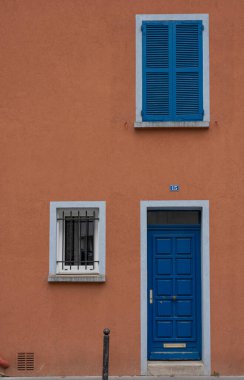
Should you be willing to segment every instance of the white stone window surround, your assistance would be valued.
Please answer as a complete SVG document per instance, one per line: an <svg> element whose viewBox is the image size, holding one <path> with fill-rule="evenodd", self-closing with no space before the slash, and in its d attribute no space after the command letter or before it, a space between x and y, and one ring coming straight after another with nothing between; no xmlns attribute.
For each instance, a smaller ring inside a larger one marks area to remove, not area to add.
<svg viewBox="0 0 244 380"><path fill-rule="evenodd" d="M134 128L171 127L169 128L176 127L209 127L210 123L210 102L209 79L209 14L140 14L136 16L136 120L134 123ZM164 122L146 122L142 121L141 110L142 112L142 35L141 26L143 21L172 21L201 20L204 26L203 35L203 104L204 114L203 121L199 121L189 122L191 121L179 122L170 121Z"/></svg>
<svg viewBox="0 0 244 380"><path fill-rule="evenodd" d="M87 216L94 216L99 219L99 208L85 208L58 208L57 211L58 224L57 225L58 232L57 233L57 260L58 258L56 273L59 274L66 274L70 273L75 274L99 274L99 255L98 240L99 234L98 227L98 220L95 219L94 224L93 240L94 244L94 261L93 265L87 263L87 268L83 265L67 265L61 262L63 254L63 246L65 246L65 239L63 239L64 227L64 223L62 218L69 218L71 212L73 217L78 217L78 215L81 217L85 217L87 212Z"/></svg>
<svg viewBox="0 0 244 380"><path fill-rule="evenodd" d="M201 210L201 264L202 304L202 353L203 375L211 375L211 342L210 319L210 262L209 239L209 200L178 200L174 201L166 200L148 200L140 202L140 231L141 261L141 282L140 291L141 309L140 313L141 317L141 375L147 375L147 320L147 247L147 211L151 209L176 210ZM179 360L177 363L181 363Z"/></svg>
<svg viewBox="0 0 244 380"><path fill-rule="evenodd" d="M105 239L106 233L106 202L102 201L72 201L64 202L50 202L50 245L49 268L48 282L105 282L105 257L106 243ZM72 271L67 274L59 273L57 269L57 263L58 253L57 249L58 245L58 234L57 217L59 209L99 209L99 219L97 233L97 242L96 253L99 260L99 271L91 273L72 273Z"/></svg>

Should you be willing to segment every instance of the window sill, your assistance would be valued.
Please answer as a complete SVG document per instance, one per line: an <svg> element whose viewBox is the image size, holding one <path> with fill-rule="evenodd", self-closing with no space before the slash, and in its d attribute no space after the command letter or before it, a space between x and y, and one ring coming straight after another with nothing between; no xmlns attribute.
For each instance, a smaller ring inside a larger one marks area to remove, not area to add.
<svg viewBox="0 0 244 380"><path fill-rule="evenodd" d="M49 275L48 278L48 282L73 282L71 283L78 282L105 282L106 280L105 276L104 274L84 275L77 275L73 274L65 275L61 275L57 274L59 275Z"/></svg>
<svg viewBox="0 0 244 380"><path fill-rule="evenodd" d="M208 121L202 121L190 122L184 121L186 122L134 122L134 128L173 128L171 127L180 128L207 128L210 126L210 122Z"/></svg>

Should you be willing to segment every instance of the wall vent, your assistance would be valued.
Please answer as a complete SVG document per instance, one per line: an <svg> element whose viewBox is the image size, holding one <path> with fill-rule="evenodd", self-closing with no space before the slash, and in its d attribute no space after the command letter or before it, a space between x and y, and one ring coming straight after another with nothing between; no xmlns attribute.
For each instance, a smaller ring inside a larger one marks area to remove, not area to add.
<svg viewBox="0 0 244 380"><path fill-rule="evenodd" d="M27 352L29 353L20 352L17 356L17 367L18 371L30 371L34 370L34 353L32 352L33 353Z"/></svg>

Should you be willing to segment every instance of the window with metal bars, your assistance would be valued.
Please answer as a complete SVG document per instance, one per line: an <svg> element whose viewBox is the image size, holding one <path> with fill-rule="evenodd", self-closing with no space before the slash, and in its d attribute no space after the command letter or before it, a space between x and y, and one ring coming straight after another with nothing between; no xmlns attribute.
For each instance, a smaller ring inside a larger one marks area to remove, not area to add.
<svg viewBox="0 0 244 380"><path fill-rule="evenodd" d="M95 208L82 208L78 209L58 209L57 214L57 273L99 273L99 265L97 241L99 216L99 209Z"/></svg>

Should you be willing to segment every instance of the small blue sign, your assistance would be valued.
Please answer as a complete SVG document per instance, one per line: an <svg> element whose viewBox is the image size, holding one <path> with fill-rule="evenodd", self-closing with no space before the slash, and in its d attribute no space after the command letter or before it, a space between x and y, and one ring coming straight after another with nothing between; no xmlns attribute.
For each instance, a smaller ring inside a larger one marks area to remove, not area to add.
<svg viewBox="0 0 244 380"><path fill-rule="evenodd" d="M180 186L178 185L170 185L169 188L170 191L173 192L178 192L180 190Z"/></svg>

